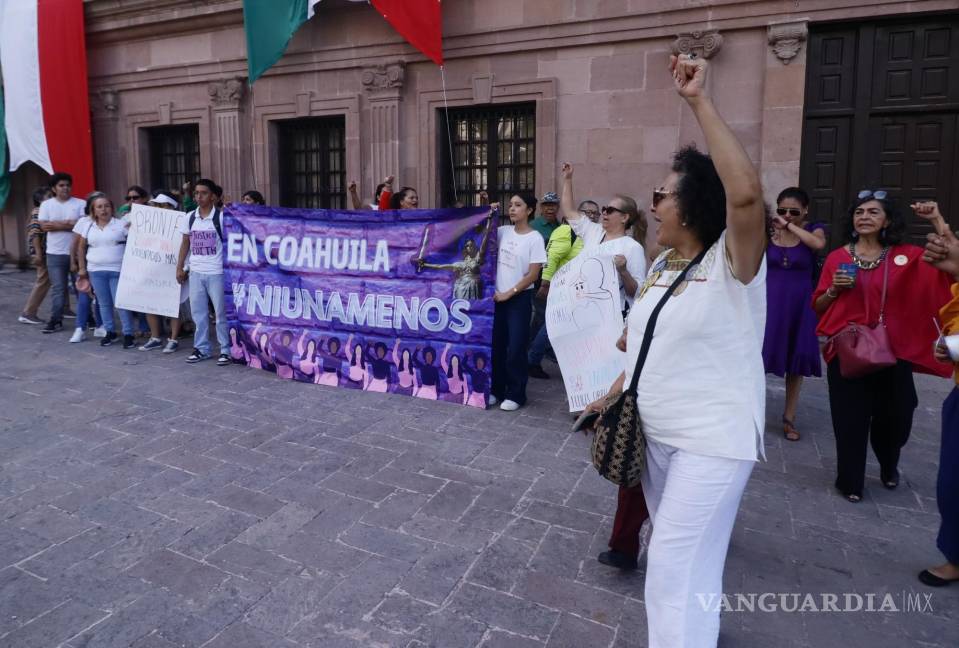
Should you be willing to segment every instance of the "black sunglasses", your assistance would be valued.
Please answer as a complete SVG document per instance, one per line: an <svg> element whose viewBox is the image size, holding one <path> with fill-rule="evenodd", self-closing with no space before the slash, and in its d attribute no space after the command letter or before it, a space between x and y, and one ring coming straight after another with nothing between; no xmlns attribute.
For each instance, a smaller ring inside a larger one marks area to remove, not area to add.
<svg viewBox="0 0 959 648"><path fill-rule="evenodd" d="M141 198L141 196L137 195L127 195L125 200L130 201L137 200Z"/></svg>
<svg viewBox="0 0 959 648"><path fill-rule="evenodd" d="M652 206L655 207L664 199L669 196L676 195L676 191L668 191L664 189L654 189L652 202Z"/></svg>
<svg viewBox="0 0 959 648"><path fill-rule="evenodd" d="M627 213L613 206L606 205L601 208L601 213L606 214L617 212L623 214Z"/></svg>
<svg viewBox="0 0 959 648"><path fill-rule="evenodd" d="M782 216L789 215L795 217L799 217L802 213L800 209L794 208L777 208L776 211L777 215Z"/></svg>

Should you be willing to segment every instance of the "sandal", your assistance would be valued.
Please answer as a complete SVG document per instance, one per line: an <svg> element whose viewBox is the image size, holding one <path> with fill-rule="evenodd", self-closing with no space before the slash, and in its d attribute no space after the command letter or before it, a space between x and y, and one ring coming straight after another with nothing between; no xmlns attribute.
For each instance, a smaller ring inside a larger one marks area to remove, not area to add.
<svg viewBox="0 0 959 648"><path fill-rule="evenodd" d="M898 470L894 470L892 475L888 477L884 475L881 475L881 480L883 485L886 489L893 490L899 486L900 480L900 474Z"/></svg>
<svg viewBox="0 0 959 648"><path fill-rule="evenodd" d="M800 434L796 428L793 421L784 416L782 419L783 424L784 436L786 440L794 442L799 441L801 437Z"/></svg>

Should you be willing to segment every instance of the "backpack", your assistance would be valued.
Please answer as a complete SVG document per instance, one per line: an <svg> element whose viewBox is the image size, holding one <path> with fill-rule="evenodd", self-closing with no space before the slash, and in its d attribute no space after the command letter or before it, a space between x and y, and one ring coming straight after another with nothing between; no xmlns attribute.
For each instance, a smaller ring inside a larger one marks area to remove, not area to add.
<svg viewBox="0 0 959 648"><path fill-rule="evenodd" d="M221 223L221 211L215 208L212 216L215 229L221 242L224 240ZM198 209L190 213L188 230L192 232L193 226L197 217Z"/></svg>

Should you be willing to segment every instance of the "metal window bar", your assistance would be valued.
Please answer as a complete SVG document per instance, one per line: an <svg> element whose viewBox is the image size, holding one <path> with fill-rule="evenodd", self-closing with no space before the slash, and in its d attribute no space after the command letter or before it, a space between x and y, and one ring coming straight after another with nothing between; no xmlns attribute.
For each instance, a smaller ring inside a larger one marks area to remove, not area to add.
<svg viewBox="0 0 959 648"><path fill-rule="evenodd" d="M283 206L306 208L346 209L345 152L345 118L341 116L290 120L279 124L280 181L280 201Z"/></svg>
<svg viewBox="0 0 959 648"><path fill-rule="evenodd" d="M186 181L194 181L200 177L199 128L197 124L186 124L182 125L149 128L149 148L151 173L150 175L151 189L179 190Z"/></svg>
<svg viewBox="0 0 959 648"><path fill-rule="evenodd" d="M491 202L498 202L505 205L516 192L533 192L535 188L535 103L477 108L473 107L448 110L448 125L441 110L440 134L444 144L441 148L444 159L441 175L443 205L451 205L454 200L454 178L459 199L468 206L478 205L480 191L489 192Z"/></svg>

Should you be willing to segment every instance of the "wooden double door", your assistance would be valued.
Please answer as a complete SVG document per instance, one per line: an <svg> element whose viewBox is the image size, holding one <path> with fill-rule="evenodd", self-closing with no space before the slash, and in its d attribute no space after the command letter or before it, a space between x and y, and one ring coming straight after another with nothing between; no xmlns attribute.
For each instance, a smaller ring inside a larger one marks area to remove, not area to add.
<svg viewBox="0 0 959 648"><path fill-rule="evenodd" d="M811 218L831 224L831 243L836 246L842 238L841 223L852 200L861 189L883 189L898 200L909 216L909 236L913 243L924 242L929 225L913 216L907 204L920 200L936 200L955 230L959 226L959 15L949 14L853 24L827 24L810 26L800 184L811 194Z"/></svg>

